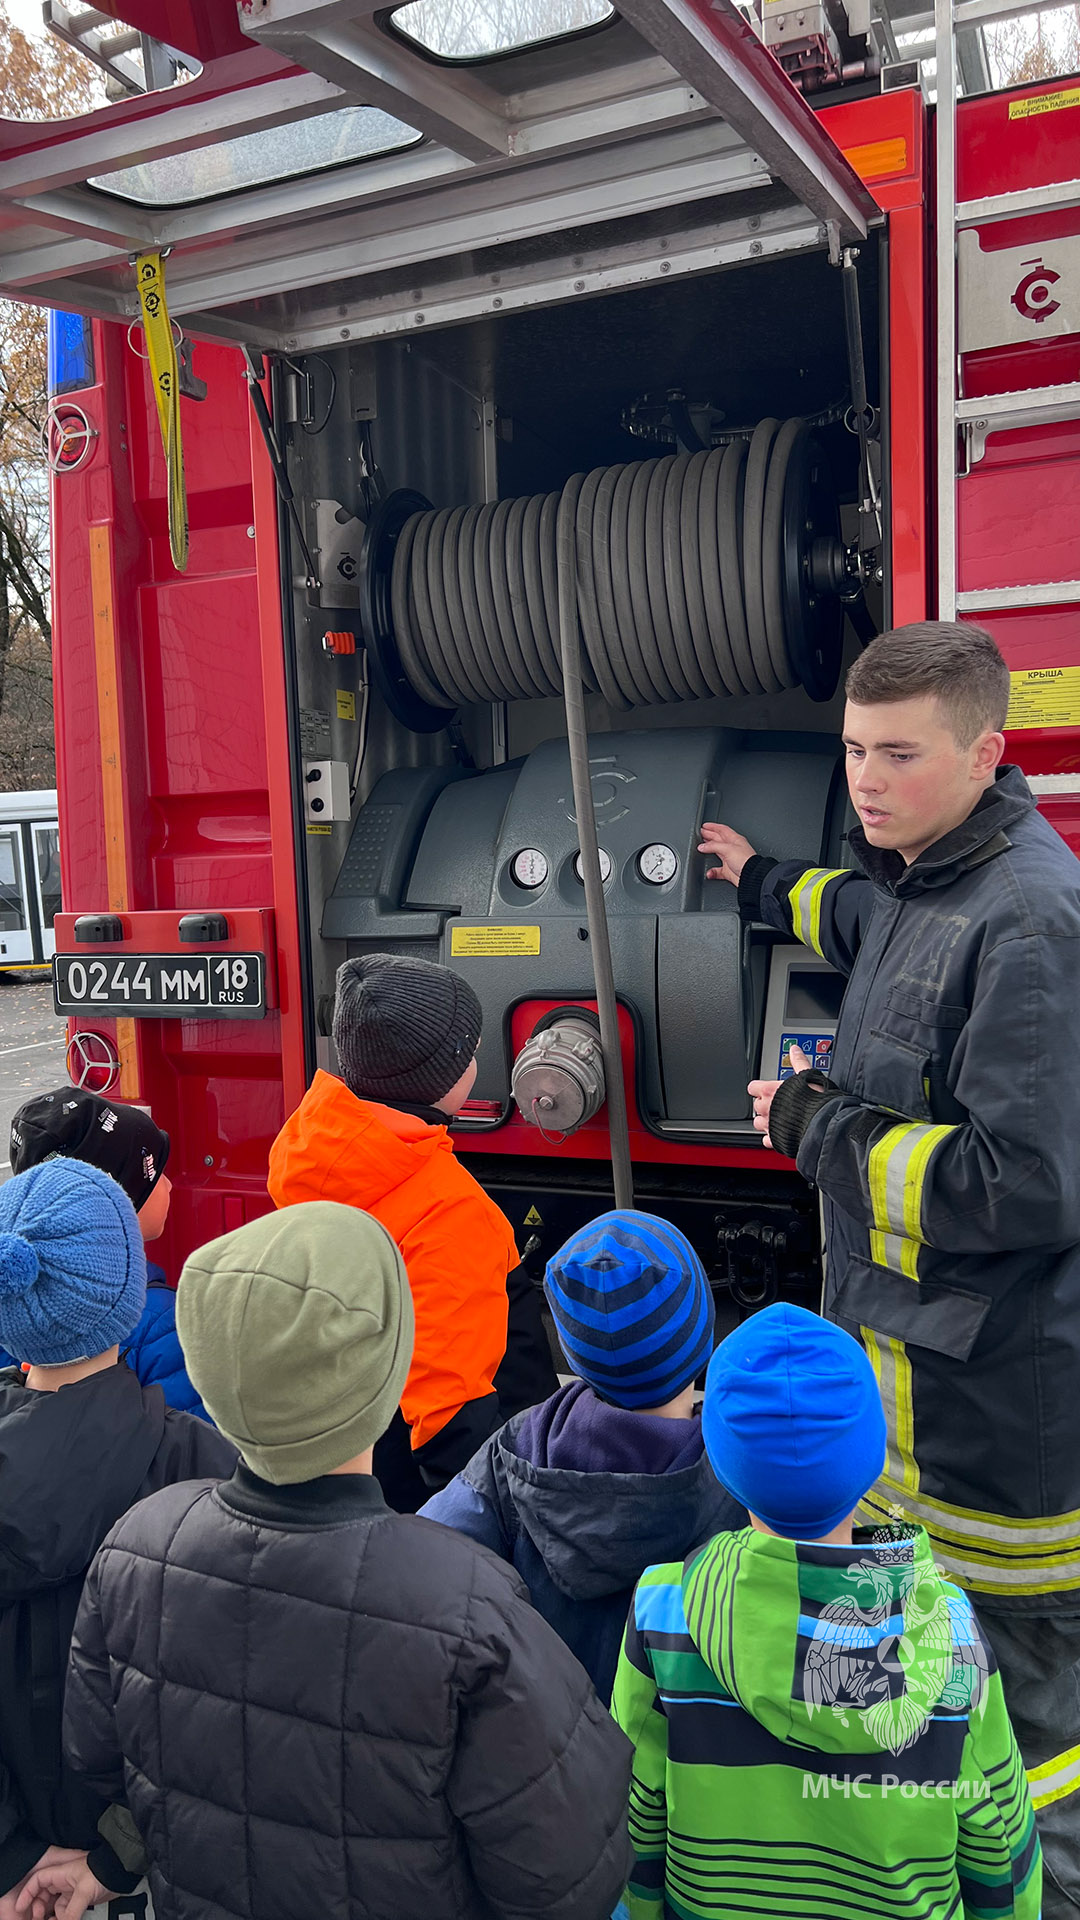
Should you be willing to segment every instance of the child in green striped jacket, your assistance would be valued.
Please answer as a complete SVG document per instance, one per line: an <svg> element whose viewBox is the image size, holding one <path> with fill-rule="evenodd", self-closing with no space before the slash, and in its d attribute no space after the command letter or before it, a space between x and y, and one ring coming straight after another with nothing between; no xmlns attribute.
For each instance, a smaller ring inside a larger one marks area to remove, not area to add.
<svg viewBox="0 0 1080 1920"><path fill-rule="evenodd" d="M965 1596L938 1575L922 1528L853 1529L854 1508L882 1469L886 1433L876 1381L862 1347L843 1330L798 1308L777 1305L754 1316L717 1348L708 1371L703 1422L707 1453L719 1481L750 1511L751 1527L715 1538L683 1562L648 1568L636 1590L615 1685L612 1713L635 1745L630 1827L638 1862L626 1897L632 1920L708 1920L743 1913L775 1920L960 1920L1039 1920L1042 1863L1025 1774L1007 1714L994 1658Z"/></svg>

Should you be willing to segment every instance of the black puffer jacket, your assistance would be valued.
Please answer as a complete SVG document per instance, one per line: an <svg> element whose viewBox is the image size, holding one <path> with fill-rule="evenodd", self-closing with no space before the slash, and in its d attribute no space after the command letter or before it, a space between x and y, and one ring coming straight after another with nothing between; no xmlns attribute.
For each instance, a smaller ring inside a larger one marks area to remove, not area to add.
<svg viewBox="0 0 1080 1920"><path fill-rule="evenodd" d="M158 1920L483 1920L608 1920L632 1862L625 1826L631 1748L600 1705L580 1665L528 1604L519 1578L473 1542L432 1523L391 1513L368 1476L334 1476L293 1487L271 1487L242 1467L221 1488L174 1488L141 1505L113 1530L87 1580L73 1645L64 1725L68 1757L107 1802L125 1794L152 1861L150 1877Z"/></svg>
<svg viewBox="0 0 1080 1920"><path fill-rule="evenodd" d="M61 1767L61 1718L69 1645L87 1567L111 1527L135 1501L177 1481L230 1473L237 1457L235 1447L204 1421L166 1407L160 1387L144 1387L122 1363L52 1392L27 1389L18 1370L0 1371L0 1894L13 1887L50 1843L94 1847L98 1808ZM122 1891L111 1853L94 1860L103 1878Z"/></svg>

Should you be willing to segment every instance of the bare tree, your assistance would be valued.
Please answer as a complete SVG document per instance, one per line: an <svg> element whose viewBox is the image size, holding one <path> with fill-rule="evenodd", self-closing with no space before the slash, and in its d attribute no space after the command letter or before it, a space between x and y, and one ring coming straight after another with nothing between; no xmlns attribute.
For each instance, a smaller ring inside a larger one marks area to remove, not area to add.
<svg viewBox="0 0 1080 1920"><path fill-rule="evenodd" d="M1080 70L1080 4L1045 10L999 23L986 29L987 50L995 84L1002 87L1027 84Z"/></svg>
<svg viewBox="0 0 1080 1920"><path fill-rule="evenodd" d="M0 783L5 788L54 784L52 733L51 632L49 600L48 479L40 436L47 408L47 330L44 312L31 307L0 301ZM68 48L52 40L33 41L12 25L0 0L0 96L6 118L29 120L61 119L97 103L102 94L92 69Z"/></svg>

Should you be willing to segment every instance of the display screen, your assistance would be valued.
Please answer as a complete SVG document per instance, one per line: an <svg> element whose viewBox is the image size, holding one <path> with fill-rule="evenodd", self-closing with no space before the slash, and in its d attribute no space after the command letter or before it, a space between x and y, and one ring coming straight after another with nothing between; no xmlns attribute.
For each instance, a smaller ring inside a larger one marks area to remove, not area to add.
<svg viewBox="0 0 1080 1920"><path fill-rule="evenodd" d="M831 971L806 969L802 970L793 969L789 975L785 1011L785 1024L792 1025L821 1019L832 1021L838 1019L846 983L843 976Z"/></svg>

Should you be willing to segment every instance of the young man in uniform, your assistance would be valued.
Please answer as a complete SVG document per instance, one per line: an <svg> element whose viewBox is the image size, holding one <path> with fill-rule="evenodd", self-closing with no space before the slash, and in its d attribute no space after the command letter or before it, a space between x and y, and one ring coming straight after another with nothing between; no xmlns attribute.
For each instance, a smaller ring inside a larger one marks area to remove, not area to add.
<svg viewBox="0 0 1080 1920"><path fill-rule="evenodd" d="M848 836L855 869L840 871L762 857L730 826L704 825L700 850L715 859L708 875L738 885L740 913L808 944L848 978L828 1080L794 1048L791 1079L750 1083L757 1129L821 1189L826 1209L826 1314L860 1336L880 1382L890 1437L885 1472L864 1503L870 1519L908 1518L927 1527L937 1564L971 1593L995 1650L1038 1814L1045 1859L1044 1920L1080 1914L1080 1239L1080 1077L1069 1068L1068 1047L1080 978L1080 863L1039 813L1020 770L1001 766L1010 676L992 638L974 627L930 622L878 636L849 671L844 733L849 789L860 823Z"/></svg>

